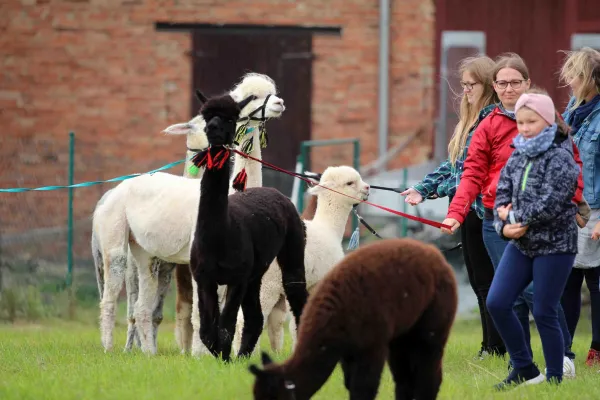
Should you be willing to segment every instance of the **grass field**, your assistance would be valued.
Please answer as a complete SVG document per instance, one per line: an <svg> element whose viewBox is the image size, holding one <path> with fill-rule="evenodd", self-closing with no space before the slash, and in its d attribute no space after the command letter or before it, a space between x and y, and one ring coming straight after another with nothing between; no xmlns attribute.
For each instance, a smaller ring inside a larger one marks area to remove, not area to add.
<svg viewBox="0 0 600 400"><path fill-rule="evenodd" d="M258 359L226 365L209 357L197 359L179 354L175 343L172 324L162 324L159 336L159 355L151 359L137 351L127 354L120 351L124 344L125 328L119 325L115 332L116 350L105 355L100 344L99 331L94 324L79 322L49 321L42 324L24 324L0 325L0 399L193 399L250 399L253 377L247 370L248 363ZM444 359L444 379L439 399L464 399L597 399L600 395L600 373L584 365L590 338L588 321L584 317L575 344L577 377L563 382L558 388L544 384L519 388L506 393L495 393L491 387L506 376L506 362L498 359L473 360L479 345L480 331L476 321L458 321L455 325ZM341 372L339 367L314 398L331 400L348 398ZM393 383L387 367L380 386L378 399L393 399ZM538 333L533 329L535 358L541 369L545 368ZM263 334L261 345L265 350L268 346ZM280 360L288 356L288 351L274 359Z"/></svg>

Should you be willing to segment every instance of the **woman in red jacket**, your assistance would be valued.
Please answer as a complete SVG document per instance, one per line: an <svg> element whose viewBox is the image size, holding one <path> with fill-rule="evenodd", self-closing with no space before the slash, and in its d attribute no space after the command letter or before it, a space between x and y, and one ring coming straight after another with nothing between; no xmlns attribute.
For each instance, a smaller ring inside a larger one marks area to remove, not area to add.
<svg viewBox="0 0 600 400"><path fill-rule="evenodd" d="M514 149L511 145L514 138L518 135L518 131L514 113L514 108L520 96L530 88L531 83L527 66L519 55L512 53L508 53L497 60L493 75L494 87L500 102L490 115L481 122L474 134L464 165L464 169L460 184L450 205L444 224L451 226L450 230L442 228L443 233L453 234L464 221L471 205L478 194L482 194L484 207L483 240L495 268L497 268L505 248L509 242L499 236L493 226L493 212L496 188L501 171ZM530 353L529 311L532 307L533 299L533 286L529 285L515 303L515 311L523 328ZM558 309L561 328L564 338L566 351L564 377L574 376L574 365L571 360L575 356L570 350L571 340L562 308ZM581 192L579 188L578 195L581 201Z"/></svg>

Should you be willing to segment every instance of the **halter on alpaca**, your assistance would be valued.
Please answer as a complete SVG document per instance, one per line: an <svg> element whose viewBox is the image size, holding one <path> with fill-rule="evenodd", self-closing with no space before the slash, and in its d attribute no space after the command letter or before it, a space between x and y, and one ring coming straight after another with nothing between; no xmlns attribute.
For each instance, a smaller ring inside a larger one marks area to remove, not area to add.
<svg viewBox="0 0 600 400"><path fill-rule="evenodd" d="M266 97L262 105L250 113L245 117L238 119L238 122L247 121L246 124L241 125L236 132L236 135L234 139L234 144L238 146L244 136L254 131L254 127L249 129L247 127L250 121L260 121L258 128L261 148L266 148L268 144L268 137L265 124L268 119L265 115L266 111L266 106L271 94L266 96ZM236 176L233 181L232 186L236 191L246 191L247 175L245 168L243 168ZM242 152L248 154L253 151L254 141L254 137L252 137L245 142L241 149ZM259 118L254 117L255 114L261 110L261 117Z"/></svg>

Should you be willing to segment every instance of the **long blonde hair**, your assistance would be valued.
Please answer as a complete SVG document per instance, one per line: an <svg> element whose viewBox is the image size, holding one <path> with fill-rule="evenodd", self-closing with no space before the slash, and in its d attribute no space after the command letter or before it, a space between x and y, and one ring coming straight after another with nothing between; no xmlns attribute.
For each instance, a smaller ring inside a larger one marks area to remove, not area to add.
<svg viewBox="0 0 600 400"><path fill-rule="evenodd" d="M454 166L459 156L464 150L469 131L476 122L481 109L491 104L498 102L497 93L493 90L492 81L492 74L495 64L493 60L486 56L466 57L460 63L458 72L462 79L463 72L469 72L476 82L483 86L483 92L477 103L472 105L468 102L467 95L463 93L458 114L459 120L454 130L454 132L448 146L449 159L452 165Z"/></svg>
<svg viewBox="0 0 600 400"><path fill-rule="evenodd" d="M575 101L571 109L575 109L582 104L586 97L592 93L600 93L600 52L588 47L584 47L579 50L571 51L563 51L566 55L560 71L560 80L568 85L570 81L576 77L580 77L581 84L578 90L573 93Z"/></svg>

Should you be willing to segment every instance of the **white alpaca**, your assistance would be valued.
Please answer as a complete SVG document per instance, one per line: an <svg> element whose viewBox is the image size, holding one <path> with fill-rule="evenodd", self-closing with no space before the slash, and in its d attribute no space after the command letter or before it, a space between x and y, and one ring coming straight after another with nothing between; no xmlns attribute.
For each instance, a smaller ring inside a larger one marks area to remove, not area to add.
<svg viewBox="0 0 600 400"><path fill-rule="evenodd" d="M307 289L309 293L331 268L345 256L342 245L343 236L350 212L357 201L319 186L315 186L308 190L310 194L317 196L318 200L314 219L305 221L307 237L305 253L305 269ZM269 267L262 280L260 300L264 320L269 322L267 326L272 348L279 352L283 345L283 325L286 316L285 297L282 284L281 273L276 260ZM369 185L362 181L360 174L353 167L343 166L327 168L320 179L320 185L330 188L357 199L367 200L369 192ZM239 311L233 345L233 349L237 352L241 344L241 334L243 327L243 313ZM295 324L292 317L289 328L295 341ZM254 352L258 352L259 346L255 346Z"/></svg>
<svg viewBox="0 0 600 400"><path fill-rule="evenodd" d="M138 298L135 307L135 321L140 338L142 351L155 354L157 349L152 326L152 314L158 305L162 270L152 269L153 259L157 258L168 263L189 264L190 233L194 230L197 217L201 180L185 178L165 173L155 173L134 178L124 182L115 188L94 213L94 229L99 239L105 283L101 304L101 328L102 342L106 350L110 350L113 344L114 314L115 303L122 284L126 264L127 244L131 254L132 264L137 265L139 288ZM257 74L247 74L231 93L237 99L253 94L258 97L244 108L241 115L247 116L257 109L266 118L278 118L284 110L283 100L275 96L276 90L274 83L268 76ZM255 162L236 161L236 172L247 164L248 186L261 182L260 165L254 166ZM254 129L261 121L252 121L247 124L254 140L252 156L260 156L259 129ZM191 342L191 338L182 336L188 332L179 332L180 343L184 345ZM258 170L258 178L254 171Z"/></svg>
<svg viewBox="0 0 600 400"><path fill-rule="evenodd" d="M168 127L162 132L172 135L186 135L186 144L187 148L183 176L192 179L200 179L204 172L204 168L193 170L189 170L193 165L190 160L197 152L208 147L208 143L204 130L205 122L201 116L197 116L188 122L175 124ZM127 295L127 305L128 327L125 351L131 350L135 339L140 346L139 337L136 333L134 314L134 305L137 299L138 290L137 267L128 248L126 263L125 279ZM153 269L160 268L163 273L160 279L162 288L157 306L153 313L153 324L156 340L159 326L162 320L162 311L164 299L170 282L171 274L167 271L174 269L175 264L158 266L158 264L168 264L160 259L155 259ZM104 289L104 266L98 234L92 228L91 244L100 299L102 300ZM114 188L106 192L97 203L96 208L103 204L109 196L113 194ZM201 102L205 102L205 97L197 90L197 96ZM111 283L121 288L122 282L116 283L116 277ZM103 221L96 220L94 225L99 226ZM117 274L122 275L120 269Z"/></svg>

